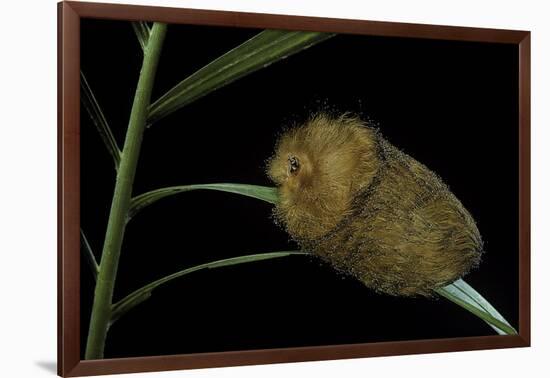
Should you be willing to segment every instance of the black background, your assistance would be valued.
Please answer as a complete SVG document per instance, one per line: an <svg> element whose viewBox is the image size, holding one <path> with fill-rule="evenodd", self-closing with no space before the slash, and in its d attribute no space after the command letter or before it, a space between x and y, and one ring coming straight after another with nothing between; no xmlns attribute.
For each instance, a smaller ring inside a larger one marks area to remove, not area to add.
<svg viewBox="0 0 550 378"><path fill-rule="evenodd" d="M518 321L518 244L517 49L514 45L340 35L232 83L165 118L146 131L134 187L135 194L165 186L217 182L234 182L270 185L263 168L283 127L302 121L315 111L351 111L376 123L389 141L438 173L476 219L487 249L480 267L465 278L517 328ZM375 294L353 279L340 275L311 257L297 256L205 271L183 277L155 291L152 298L129 313L109 330L105 358L187 353L485 335L495 334L484 322L444 299L405 299ZM271 206L260 201L226 193L205 191L183 194L160 201L140 213L127 227L115 290L115 301L152 280L181 269L221 258L295 248L295 244L271 221ZM122 148L142 56L141 49L128 22L83 19L81 25L81 66ZM160 62L153 94L154 100L191 73L258 32L248 29L170 25ZM101 251L115 179L114 166L84 108L81 117L81 224L97 256ZM84 262L81 276L82 350L83 354L92 301L93 280Z"/></svg>

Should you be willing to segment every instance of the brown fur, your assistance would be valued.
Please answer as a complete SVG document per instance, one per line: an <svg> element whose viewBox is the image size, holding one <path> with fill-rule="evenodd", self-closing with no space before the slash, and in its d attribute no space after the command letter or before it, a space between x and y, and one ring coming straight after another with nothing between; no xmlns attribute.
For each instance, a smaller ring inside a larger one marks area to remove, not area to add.
<svg viewBox="0 0 550 378"><path fill-rule="evenodd" d="M356 118L345 115L335 118L319 113L302 127L290 130L282 136L268 165L268 174L279 188L280 202L276 209L276 216L302 248L316 254L339 270L353 275L374 290L393 295L413 296L418 295L431 296L434 289L455 281L479 263L482 247L481 237L472 217L442 181L426 167L390 144L375 131Z"/></svg>

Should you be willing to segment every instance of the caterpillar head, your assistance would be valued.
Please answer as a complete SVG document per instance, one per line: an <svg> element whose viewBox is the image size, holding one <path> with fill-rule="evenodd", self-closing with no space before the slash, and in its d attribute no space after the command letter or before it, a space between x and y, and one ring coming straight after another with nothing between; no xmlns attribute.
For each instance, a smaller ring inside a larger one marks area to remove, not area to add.
<svg viewBox="0 0 550 378"><path fill-rule="evenodd" d="M275 152L268 165L267 172L270 178L279 188L279 203L276 210L276 216L284 224L291 236L298 240L311 240L322 236L334 228L340 220L350 212L351 203L355 194L361 189L369 185L378 168L378 159L375 132L358 119L345 114L339 117L333 117L323 113L316 115L303 125L292 129L282 135L275 148Z"/></svg>

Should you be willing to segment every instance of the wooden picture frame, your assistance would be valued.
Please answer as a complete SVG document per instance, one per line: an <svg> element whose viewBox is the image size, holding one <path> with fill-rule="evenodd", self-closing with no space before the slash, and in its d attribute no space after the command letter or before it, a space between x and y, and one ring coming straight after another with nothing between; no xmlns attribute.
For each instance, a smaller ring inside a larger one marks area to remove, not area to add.
<svg viewBox="0 0 550 378"><path fill-rule="evenodd" d="M368 21L245 13L97 3L61 2L58 6L58 375L63 376L95 375L260 364L427 353L530 346L530 31L519 31ZM474 337L307 347L270 349L92 360L81 360L80 339L80 148L80 18L93 18L134 21L143 20L175 23L326 32L358 34L392 37L407 37L446 40L517 44L519 53L519 105L518 131L519 153L519 256L519 326L518 335Z"/></svg>

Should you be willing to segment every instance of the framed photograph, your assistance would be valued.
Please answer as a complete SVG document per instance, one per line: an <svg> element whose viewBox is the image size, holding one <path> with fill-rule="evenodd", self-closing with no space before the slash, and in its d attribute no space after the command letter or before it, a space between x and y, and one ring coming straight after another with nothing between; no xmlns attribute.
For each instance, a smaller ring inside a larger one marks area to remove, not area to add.
<svg viewBox="0 0 550 378"><path fill-rule="evenodd" d="M59 274L58 375L75 376L530 346L530 32L520 31L92 3L64 2L59 3L58 85L59 123Z"/></svg>

